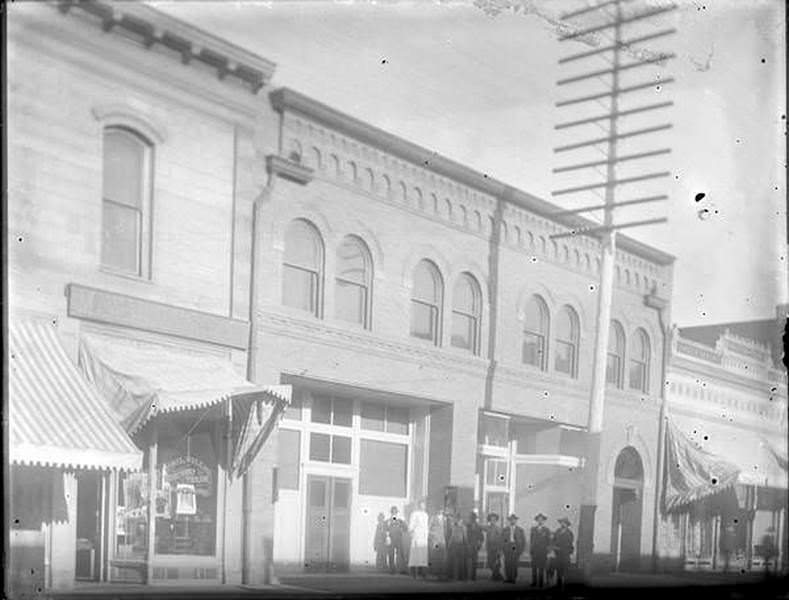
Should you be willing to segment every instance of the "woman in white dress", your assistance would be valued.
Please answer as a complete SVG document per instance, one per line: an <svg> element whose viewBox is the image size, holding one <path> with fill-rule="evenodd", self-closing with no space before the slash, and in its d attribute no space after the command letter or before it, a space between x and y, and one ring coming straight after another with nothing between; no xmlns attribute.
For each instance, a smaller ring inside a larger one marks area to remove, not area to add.
<svg viewBox="0 0 789 600"><path fill-rule="evenodd" d="M420 576L425 577L425 570L428 565L428 546L429 524L428 516L425 510L425 503L421 499L417 504L417 508L412 512L409 518L410 548L408 559L408 564L412 577Z"/></svg>

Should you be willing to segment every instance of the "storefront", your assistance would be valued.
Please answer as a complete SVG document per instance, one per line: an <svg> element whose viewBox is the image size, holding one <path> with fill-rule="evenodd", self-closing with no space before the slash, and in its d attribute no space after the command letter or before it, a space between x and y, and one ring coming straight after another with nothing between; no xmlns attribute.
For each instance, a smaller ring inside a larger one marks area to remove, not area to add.
<svg viewBox="0 0 789 600"><path fill-rule="evenodd" d="M772 443L751 432L706 424L697 426L689 418L673 417L667 429L667 471L663 510L676 522L676 532L680 539L680 551L686 570L781 570L785 569L787 486L785 459ZM695 436L712 443L702 444L694 442Z"/></svg>
<svg viewBox="0 0 789 600"><path fill-rule="evenodd" d="M227 356L221 352L85 333L80 337L79 360L84 375L101 391L143 455L143 471L113 477L110 483L107 568L109 580L156 583L224 583L236 578L229 573L241 573L245 559L243 533L250 509L241 481L290 401L290 386L255 386L238 375Z"/></svg>

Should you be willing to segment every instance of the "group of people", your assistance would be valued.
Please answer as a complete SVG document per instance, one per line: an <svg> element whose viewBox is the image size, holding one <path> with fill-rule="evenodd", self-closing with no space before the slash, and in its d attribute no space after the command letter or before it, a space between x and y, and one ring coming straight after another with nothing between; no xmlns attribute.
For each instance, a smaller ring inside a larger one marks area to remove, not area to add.
<svg viewBox="0 0 789 600"><path fill-rule="evenodd" d="M474 511L465 519L456 511L439 511L431 517L426 513L424 501L420 501L411 513L407 522L400 517L397 507L392 507L388 520L383 513L379 514L374 544L377 568L394 574L400 573L423 578L430 574L442 580L476 580L479 554L484 544L486 552L486 562L493 580L513 583L517 580L519 559L528 546L524 529L518 525L518 517L513 514L508 517L506 527L499 526L499 514L489 513L485 526L480 524ZM532 585L540 587L553 582L562 587L574 548L574 538L568 518L558 518L559 528L552 533L546 526L547 517L541 513L535 516L536 525L531 528L528 543L532 572Z"/></svg>

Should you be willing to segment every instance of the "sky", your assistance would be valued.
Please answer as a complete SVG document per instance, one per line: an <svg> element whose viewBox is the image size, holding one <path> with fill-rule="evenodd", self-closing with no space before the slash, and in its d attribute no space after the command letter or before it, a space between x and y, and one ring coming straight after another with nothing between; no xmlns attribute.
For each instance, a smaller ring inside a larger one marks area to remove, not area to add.
<svg viewBox="0 0 789 600"><path fill-rule="evenodd" d="M558 40L560 16L594 2L582 0L478 0L480 7L469 1L230 1L156 1L149 4L278 63L272 86L293 88L335 108L566 208L599 203L595 194L552 196L552 190L601 181L602 172L574 172L572 178L554 175L551 169L583 159L553 152L557 146L602 135L593 125L581 130L554 130L556 123L600 113L604 106L591 103L569 110L557 108L555 102L579 95L602 81L556 86L562 77L609 66L594 59L560 67L558 58L593 48L580 42ZM672 153L626 165L617 175L670 171L667 177L624 187L618 200L654 194L668 194L668 201L617 210L617 223L666 216L668 223L627 230L627 234L676 256L672 321L682 326L774 317L776 304L787 302L785 39L784 5L780 0L679 0L677 9L626 30L633 36L674 26L678 33L638 46L648 52L672 52L676 57L665 63L629 70L623 82L654 81L658 85L627 97L625 107L671 100L675 105L621 122L620 131L667 123L673 127L624 146L629 152L669 147ZM666 0L635 0L628 10L666 5ZM582 28L597 23L588 15L572 21ZM515 3L520 10L482 10ZM606 44L604 34L586 43ZM646 55L624 57L628 63ZM673 84L659 84L672 76Z"/></svg>

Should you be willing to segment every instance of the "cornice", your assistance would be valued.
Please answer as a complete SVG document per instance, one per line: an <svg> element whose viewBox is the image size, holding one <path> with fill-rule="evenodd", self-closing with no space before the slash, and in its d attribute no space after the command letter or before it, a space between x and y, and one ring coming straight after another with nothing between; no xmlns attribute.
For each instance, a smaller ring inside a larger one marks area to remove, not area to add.
<svg viewBox="0 0 789 600"><path fill-rule="evenodd" d="M447 177L484 193L489 194L502 201L519 207L548 219L561 226L572 229L580 229L594 226L593 221L574 215L558 215L560 207L502 182L480 172L341 112L288 88L280 88L270 94L271 105L279 112L290 111L298 113L315 121L416 165L421 165L439 175ZM671 265L675 261L674 256L618 233L616 242L620 248L661 266Z"/></svg>

